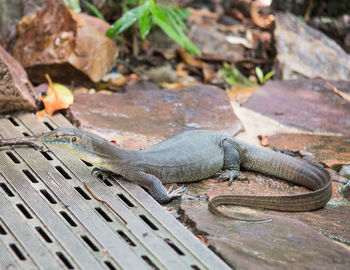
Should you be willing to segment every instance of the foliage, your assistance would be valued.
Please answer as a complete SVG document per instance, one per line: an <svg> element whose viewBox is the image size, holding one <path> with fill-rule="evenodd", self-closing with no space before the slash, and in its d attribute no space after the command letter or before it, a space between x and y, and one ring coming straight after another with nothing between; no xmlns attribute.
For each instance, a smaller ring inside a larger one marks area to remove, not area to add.
<svg viewBox="0 0 350 270"><path fill-rule="evenodd" d="M185 34L186 27L183 21L188 16L188 12L182 9L175 7L171 7L168 5L160 3L156 3L155 0L140 0L140 5L127 11L115 22L109 28L106 33L107 37L112 37L121 33L133 25L137 20L142 39L146 38L154 24L158 26L173 40L185 48L190 53L199 55L200 51L198 49L188 38Z"/></svg>
<svg viewBox="0 0 350 270"><path fill-rule="evenodd" d="M77 13L81 12L81 10L79 0L62 0L65 5L68 6L68 7L76 12L79 12Z"/></svg>
<svg viewBox="0 0 350 270"><path fill-rule="evenodd" d="M263 84L264 83L272 77L275 73L275 72L276 71L272 70L266 74L264 76L263 72L260 67L257 66L255 69L256 73L258 79L260 84Z"/></svg>
<svg viewBox="0 0 350 270"><path fill-rule="evenodd" d="M223 70L222 68L221 73L224 79L229 85L234 86L237 88L247 88L256 86L258 85L254 82L250 80L239 71L237 67L233 64L224 63L223 66Z"/></svg>
<svg viewBox="0 0 350 270"><path fill-rule="evenodd" d="M103 20L105 20L104 16L102 14L94 5L90 3L86 0L83 0L83 2L92 14L97 17Z"/></svg>
<svg viewBox="0 0 350 270"><path fill-rule="evenodd" d="M230 85L234 86L238 88L247 88L257 86L258 84L252 81L242 74L234 64L231 65L227 63L224 63L223 68L221 71L221 73L225 81ZM275 71L273 70L264 75L263 72L260 67L257 66L255 69L256 75L260 84L264 83L272 77L275 73Z"/></svg>

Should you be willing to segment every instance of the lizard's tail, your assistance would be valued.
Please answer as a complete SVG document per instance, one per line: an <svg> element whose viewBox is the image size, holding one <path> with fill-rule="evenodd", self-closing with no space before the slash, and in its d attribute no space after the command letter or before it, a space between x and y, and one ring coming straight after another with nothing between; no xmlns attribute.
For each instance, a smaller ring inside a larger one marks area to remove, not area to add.
<svg viewBox="0 0 350 270"><path fill-rule="evenodd" d="M307 211L317 209L322 207L330 200L332 193L331 178L329 173L324 169L311 164L305 161L265 149L243 144L246 150L243 154L241 165L243 169L262 173L268 175L277 177L306 187L314 191L303 194L275 196L224 195L215 197L209 202L209 208L212 212L217 213L216 206L229 204L269 209L281 211ZM223 216L230 217L228 215Z"/></svg>

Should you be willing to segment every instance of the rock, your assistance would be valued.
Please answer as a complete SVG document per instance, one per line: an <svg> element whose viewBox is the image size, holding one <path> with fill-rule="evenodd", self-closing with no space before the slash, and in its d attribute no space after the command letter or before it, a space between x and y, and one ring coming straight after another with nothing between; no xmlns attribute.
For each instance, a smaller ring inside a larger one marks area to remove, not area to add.
<svg viewBox="0 0 350 270"><path fill-rule="evenodd" d="M48 0L37 0L15 1L10 1L2 0L0 3L0 45L4 47L8 52L12 47L16 37L16 24L20 21L22 17L33 13L38 10L42 8L50 1Z"/></svg>
<svg viewBox="0 0 350 270"><path fill-rule="evenodd" d="M105 32L109 26L107 23L97 18L82 14L78 14L68 8L59 0L51 0L47 6L42 10L37 12L33 18L28 20L28 18L22 20L17 27L19 36L14 47L13 53L15 58L23 65L32 81L36 83L47 82L44 76L47 72L54 82L70 83L74 82L79 83L89 80L97 82L111 69L113 65L118 52L115 42L105 36Z"/></svg>
<svg viewBox="0 0 350 270"><path fill-rule="evenodd" d="M254 93L243 105L245 107L270 117L278 121L288 125L301 128L308 131L326 132L340 134L346 136L350 136L350 110L349 101L339 96L322 80L316 80L304 79L302 80L278 81L269 81L257 90ZM345 93L350 93L350 82L332 82L333 85Z"/></svg>
<svg viewBox="0 0 350 270"><path fill-rule="evenodd" d="M244 47L240 45L231 43L226 40L226 35L218 31L216 27L210 26L205 27L195 24L193 24L189 33L189 37L193 42L199 49L203 54L207 54L218 55L225 58L230 59L235 62L244 59Z"/></svg>
<svg viewBox="0 0 350 270"><path fill-rule="evenodd" d="M331 19L330 21L326 20L325 21L323 17L316 17L312 18L310 24L314 27L319 29L325 33L343 47L346 52L350 54L350 16L349 14L345 14L335 19Z"/></svg>
<svg viewBox="0 0 350 270"><path fill-rule="evenodd" d="M349 178L350 180L350 165L345 165L343 165L339 173L341 175L344 177ZM349 158L348 163L350 164L350 160Z"/></svg>
<svg viewBox="0 0 350 270"><path fill-rule="evenodd" d="M172 68L170 64L168 64L161 66L153 68L152 68L146 72L146 76L150 79L157 83L170 83L177 82L178 78L177 79L176 71Z"/></svg>
<svg viewBox="0 0 350 270"><path fill-rule="evenodd" d="M117 141L122 147L133 148L142 148L171 136L182 131L198 129L208 129L219 130L233 136L242 129L242 125L234 114L227 96L223 90L215 87L201 85L176 89L171 89L167 90L135 88L130 87L125 93L115 93L108 95L98 93L93 95L85 94L79 94L75 95L75 103L71 106L69 110L72 121L82 128L95 130L108 139Z"/></svg>
<svg viewBox="0 0 350 270"><path fill-rule="evenodd" d="M345 186L341 187L339 191L342 195L342 196L348 200L350 200L350 181L348 181L348 182ZM347 242L350 243L350 241Z"/></svg>
<svg viewBox="0 0 350 270"><path fill-rule="evenodd" d="M9 54L0 46L0 113L5 113L20 110L36 111L36 102L38 98L36 93L26 73L20 64Z"/></svg>
<svg viewBox="0 0 350 270"><path fill-rule="evenodd" d="M347 172L350 179L350 168L346 169L346 164L350 164L350 137L340 136L333 136L310 134L290 134L280 133L275 135L268 137L269 145L270 147L282 150L291 151L300 151L300 150L312 153L314 157L313 161L319 162L325 165L330 168L338 171L343 165L345 175L347 170Z"/></svg>
<svg viewBox="0 0 350 270"><path fill-rule="evenodd" d="M350 251L344 247L324 236L315 230L310 228L302 222L282 216L270 216L273 222L263 223L253 223L239 222L220 217L215 216L208 211L207 206L207 201L200 207L193 207L190 203L180 204L185 216L196 224L195 231L204 233L209 243L221 257L226 262L235 269L299 269L321 269L319 270L337 269L344 270L350 268ZM332 222L332 226L337 227L337 224Z"/></svg>
<svg viewBox="0 0 350 270"><path fill-rule="evenodd" d="M276 25L274 33L276 42L277 58L282 75L283 80L295 79L304 77L311 78L320 77L329 80L339 80L350 81L350 57L336 42L329 38L323 33L307 25L297 17L291 14L278 13L276 16L275 25Z"/></svg>

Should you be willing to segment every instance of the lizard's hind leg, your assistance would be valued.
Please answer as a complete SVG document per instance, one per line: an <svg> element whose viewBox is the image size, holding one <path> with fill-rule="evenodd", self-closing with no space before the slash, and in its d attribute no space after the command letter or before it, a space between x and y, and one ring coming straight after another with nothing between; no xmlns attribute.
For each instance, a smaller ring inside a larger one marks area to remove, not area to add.
<svg viewBox="0 0 350 270"><path fill-rule="evenodd" d="M154 175L143 172L131 172L129 171L125 177L129 180L138 184L143 187L147 189L151 195L157 202L162 203L167 203L173 200L174 199L179 198L182 196L186 189L183 187L181 187L168 193L164 186L162 184L160 180L160 179L155 176Z"/></svg>
<svg viewBox="0 0 350 270"><path fill-rule="evenodd" d="M240 173L241 155L244 153L245 149L241 146L237 144L234 140L228 138L223 140L222 145L224 152L224 159L223 172L221 172L219 177L218 178L219 181L229 181L229 185L231 185L234 180L245 181L250 180L245 177L243 178L239 177Z"/></svg>

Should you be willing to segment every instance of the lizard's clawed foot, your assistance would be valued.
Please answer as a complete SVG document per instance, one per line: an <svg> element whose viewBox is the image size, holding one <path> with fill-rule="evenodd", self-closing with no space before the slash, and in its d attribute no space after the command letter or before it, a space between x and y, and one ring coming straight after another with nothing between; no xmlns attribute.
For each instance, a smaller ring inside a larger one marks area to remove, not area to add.
<svg viewBox="0 0 350 270"><path fill-rule="evenodd" d="M217 178L219 182L223 181L227 181L229 182L229 186L231 186L233 181L248 181L249 184L249 178L247 177L240 177L239 175L239 171L233 170L227 170L225 171L220 173L219 177Z"/></svg>
<svg viewBox="0 0 350 270"><path fill-rule="evenodd" d="M109 177L113 175L113 173L109 171L101 169L97 167L94 167L91 172L92 175L103 181L107 179Z"/></svg>
<svg viewBox="0 0 350 270"><path fill-rule="evenodd" d="M183 186L182 186L178 188L177 189L175 184L173 184L168 190L168 194L170 198L170 200L177 199L177 198L181 198L181 196L188 190Z"/></svg>

